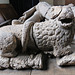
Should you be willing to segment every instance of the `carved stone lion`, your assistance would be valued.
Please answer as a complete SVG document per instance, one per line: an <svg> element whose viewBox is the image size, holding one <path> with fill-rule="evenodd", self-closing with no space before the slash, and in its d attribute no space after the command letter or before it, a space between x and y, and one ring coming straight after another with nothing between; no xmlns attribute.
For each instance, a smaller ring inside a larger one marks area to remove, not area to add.
<svg viewBox="0 0 75 75"><path fill-rule="evenodd" d="M27 46L29 49L33 50L34 48L34 52L40 51L44 52L51 51L52 49L50 48L54 48L53 49L53 52L54 56L59 57L69 54L72 52L68 47L71 43L73 39L74 33L74 24L73 19L74 21L74 16L72 11L70 7L68 6L53 6L50 8L49 9L45 15L47 17L46 20L47 21L41 22L33 23L34 19L26 21L24 24L25 26L25 28L29 24L31 25L29 31L28 28L26 32L25 36L26 35L24 40L27 41L25 40L29 40L25 43L27 43L25 47ZM1 53L0 55L6 57L11 57L16 56L17 54L17 49L16 51L17 47L18 47L23 44L20 43L23 41L22 38L22 29L24 26L22 25L13 25L11 26L7 26L0 28L0 49ZM12 57L11 60L11 64L12 62L12 61L14 62L12 59ZM34 53L32 51L30 52ZM13 67L12 65L11 67ZM21 63L21 60L20 61Z"/></svg>

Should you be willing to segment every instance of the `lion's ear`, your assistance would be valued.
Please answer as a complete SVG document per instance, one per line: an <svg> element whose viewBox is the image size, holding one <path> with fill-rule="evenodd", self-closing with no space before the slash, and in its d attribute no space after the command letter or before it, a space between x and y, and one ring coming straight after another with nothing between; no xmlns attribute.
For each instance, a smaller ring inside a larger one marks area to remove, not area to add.
<svg viewBox="0 0 75 75"><path fill-rule="evenodd" d="M54 19L59 16L60 12L62 11L62 7L60 6L52 6L48 11L47 15L46 13L46 18L49 19Z"/></svg>
<svg viewBox="0 0 75 75"><path fill-rule="evenodd" d="M39 2L36 6L36 10L40 12L43 17L45 17L46 12L47 14L48 9L52 8L51 7L51 5L46 2Z"/></svg>

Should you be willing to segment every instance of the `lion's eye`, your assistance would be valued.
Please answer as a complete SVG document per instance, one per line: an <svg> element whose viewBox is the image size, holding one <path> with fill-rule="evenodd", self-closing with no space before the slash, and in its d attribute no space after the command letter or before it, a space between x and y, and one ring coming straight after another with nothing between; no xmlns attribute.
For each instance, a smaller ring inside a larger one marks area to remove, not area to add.
<svg viewBox="0 0 75 75"><path fill-rule="evenodd" d="M71 23L73 19L71 18L67 18L59 20L63 23Z"/></svg>

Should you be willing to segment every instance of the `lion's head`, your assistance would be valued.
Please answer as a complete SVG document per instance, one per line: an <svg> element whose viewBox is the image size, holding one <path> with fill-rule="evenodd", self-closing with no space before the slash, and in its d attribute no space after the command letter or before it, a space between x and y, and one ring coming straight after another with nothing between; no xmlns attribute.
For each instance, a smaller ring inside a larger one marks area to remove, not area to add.
<svg viewBox="0 0 75 75"><path fill-rule="evenodd" d="M55 19L61 23L61 26L66 27L71 27L73 25L74 15L72 11L71 7L67 6L52 6L50 10L49 8L48 14L47 12L46 17L48 19Z"/></svg>

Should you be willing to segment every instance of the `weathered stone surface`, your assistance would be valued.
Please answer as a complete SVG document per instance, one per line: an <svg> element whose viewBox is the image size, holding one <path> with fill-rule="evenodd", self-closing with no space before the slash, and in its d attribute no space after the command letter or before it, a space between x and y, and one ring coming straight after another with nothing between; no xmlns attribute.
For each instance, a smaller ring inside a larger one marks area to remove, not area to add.
<svg viewBox="0 0 75 75"><path fill-rule="evenodd" d="M17 37L18 40L21 40L21 37L22 37L22 27L23 27L23 25L9 25L9 26L5 26L0 28L0 35L1 37L0 38L2 38L3 37L3 35L8 35L9 36L9 35L12 35L13 36L14 35L15 37ZM2 35L2 34L4 34ZM4 36L5 37L5 36Z"/></svg>
<svg viewBox="0 0 75 75"><path fill-rule="evenodd" d="M33 20L37 19L40 14L40 16L41 18L41 16L45 17L47 12L51 7L51 5L50 5L46 2L39 2L37 5L31 8L23 13L23 17L22 15L17 21L16 19L12 20L12 25L15 25L22 24L27 20L30 18L31 19L32 18L32 21L36 22ZM36 15L37 18L33 17L35 18L33 18L31 17L35 15L34 13L36 12L40 12L38 14L39 14L37 17L37 14ZM42 19L40 18L37 20ZM43 8L44 8L44 9L43 10Z"/></svg>
<svg viewBox="0 0 75 75"><path fill-rule="evenodd" d="M71 52L71 49L70 51L68 47L67 47L71 42L73 40L74 32L74 28L73 30L74 24L73 26L72 22L68 23L63 22L65 23L63 23L57 20L50 20L48 21L47 21L39 23L35 23L33 27L33 36L35 39L36 45L37 45L39 49L44 50L50 50L51 46L53 46L54 50L54 55L57 56L62 56L67 54ZM66 20L68 17L73 18L71 16L66 16ZM70 29L65 29L69 27L69 24L71 26ZM65 10L69 9L67 7L66 6ZM67 11L64 12L67 13ZM71 14L72 16L72 11ZM65 19L65 16L64 17Z"/></svg>
<svg viewBox="0 0 75 75"><path fill-rule="evenodd" d="M42 60L43 60L42 58L42 54L38 54L36 55L21 55L14 58L11 58L10 61L10 66L14 69L22 69L29 68L38 69L42 69L43 68L43 64Z"/></svg>
<svg viewBox="0 0 75 75"><path fill-rule="evenodd" d="M16 47L19 47L18 42L18 40L21 46L22 44L22 52L25 51L29 44L29 41L31 41L30 44L32 44L31 42L37 46L35 47L39 50L42 50L43 52L46 51L50 51L52 47L54 49L53 52L54 56L61 57L59 56L63 56L67 54L71 53L71 51L68 47L69 43L70 45L73 39L74 33L74 24L73 19L74 21L74 16L72 11L70 7L68 6L55 6L51 7L50 5L45 2L42 2L40 3L28 11L28 13L30 13L30 16L25 16L25 14L28 15L25 12L24 16L20 17L19 22L17 21L12 22L14 23L19 24L21 25L18 25L7 26L0 28L0 45L2 52L2 56L12 57L16 55L17 53L15 52ZM10 64L12 68L17 69L25 68L27 67L38 68L40 67L36 65L38 64L39 65L40 63L36 61L38 58L38 61L41 61L41 56L39 55L31 55L29 56L18 56L14 58L11 58L10 61L11 61ZM45 20L46 18L46 21L42 22L39 21ZM41 23L36 23L36 22L40 22ZM31 16L31 14L32 14L34 15ZM32 47L33 49L35 48L33 47ZM41 5L41 9L40 7ZM32 27L32 31L31 29ZM31 35L30 33L31 31ZM20 24L21 23L23 24ZM35 51L36 53L36 50Z"/></svg>
<svg viewBox="0 0 75 75"><path fill-rule="evenodd" d="M38 18L38 19L35 20L41 21L39 19L41 19L40 15L39 14L39 12L35 12L34 15L25 21L24 26L20 25L14 26L9 26L0 28L1 33L2 32L7 32L4 34L9 34L9 32L13 34L14 35L16 35L14 36L22 42L23 51L24 49L24 52L28 44L28 40L31 40L34 42L34 41L35 40L35 42L39 49L44 50L42 51L46 50L50 50L51 46L55 48L53 48L54 50L54 52L53 52L55 56L62 56L67 54L71 52L72 51L67 48L67 47L71 42L73 40L74 32L74 25L73 20L74 16L72 11L70 7L66 6L62 6L62 11L60 10L61 11L57 17L54 18L56 19L50 19L50 20L38 23L35 23L34 26L33 26L33 22L35 21L34 17L35 19L37 14L38 15L39 15ZM32 26L34 27L33 28L32 30L32 34L33 35L30 35L30 30ZM28 38L29 36L33 38L34 40ZM52 8L58 8L56 6ZM67 20L69 21L64 21ZM55 10L57 9L53 9ZM55 14L55 11L54 12ZM1 37L2 39L2 36Z"/></svg>
<svg viewBox="0 0 75 75"><path fill-rule="evenodd" d="M4 57L0 56L0 69L10 68L9 67L9 58Z"/></svg>
<svg viewBox="0 0 75 75"><path fill-rule="evenodd" d="M3 57L1 56L2 52L2 50L0 50L0 69L2 69L9 68L9 64L10 60L9 58Z"/></svg>
<svg viewBox="0 0 75 75"><path fill-rule="evenodd" d="M16 52L15 54L14 51L17 45L16 39L14 35L14 34L7 32L9 33L0 31L0 50L2 50L2 54L0 55L5 56L7 56L8 55L12 57L13 56L13 52L15 57Z"/></svg>
<svg viewBox="0 0 75 75"><path fill-rule="evenodd" d="M34 13L36 9L34 8L36 7L32 7L32 8L28 10L23 13L23 17L22 15L18 20L16 19L12 20L12 25L16 25L20 24L24 25L23 24L26 20L28 18Z"/></svg>
<svg viewBox="0 0 75 75"><path fill-rule="evenodd" d="M12 25L17 25L22 24L20 20L18 20L14 19L13 21L12 19Z"/></svg>
<svg viewBox="0 0 75 75"><path fill-rule="evenodd" d="M22 35L22 27L24 26L20 25L15 26L11 25L13 26L7 26L0 28L0 50L4 51L2 52L2 56L9 57L13 57L17 55L17 54L16 50L15 50L18 44L20 43Z"/></svg>
<svg viewBox="0 0 75 75"><path fill-rule="evenodd" d="M46 14L51 7L51 5L50 5L46 2L39 2L36 6L36 10L40 12L38 13L42 13L40 14L44 17L46 17Z"/></svg>
<svg viewBox="0 0 75 75"><path fill-rule="evenodd" d="M0 69L10 68L17 69L24 69L29 68L38 69L42 69L43 67L43 62L44 64L43 60L45 60L44 55L42 54L32 55L34 54L29 55L25 55L23 54L16 57L12 58L1 57L3 56L0 55ZM1 54L2 51L0 51L0 54Z"/></svg>
<svg viewBox="0 0 75 75"><path fill-rule="evenodd" d="M67 55L58 60L57 61L57 65L61 66L68 65L75 65L75 53L72 54L68 55Z"/></svg>
<svg viewBox="0 0 75 75"><path fill-rule="evenodd" d="M47 18L45 19L53 19L57 17L60 13L62 11L62 7L60 6L52 6L47 12L45 17Z"/></svg>
<svg viewBox="0 0 75 75"><path fill-rule="evenodd" d="M73 23L74 16L72 11L70 7L72 6L53 6L51 7L48 3L44 2L41 2L39 3L35 6L36 8L36 10L32 16L27 19L24 23L24 25L22 29L22 38L21 42L22 40L23 51L26 49L27 45L28 42L27 42L29 36L30 30L31 25L32 27L32 22L34 23L36 24L34 24L33 29L33 36L38 47L42 50L50 50L50 47L53 46L54 48L54 55L57 56L61 56L65 55L69 53L71 53L71 51L67 48L68 44L70 44L72 40L74 35L74 30L73 32L74 28ZM42 17L46 17L45 18L49 20L44 22L39 23L35 23L36 22L38 22L42 20ZM71 27L70 30L67 28ZM44 11L43 9L44 7ZM70 41L69 39L70 37ZM51 20L52 19L54 20ZM26 39L27 37L27 40Z"/></svg>

